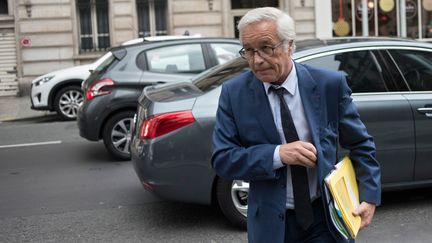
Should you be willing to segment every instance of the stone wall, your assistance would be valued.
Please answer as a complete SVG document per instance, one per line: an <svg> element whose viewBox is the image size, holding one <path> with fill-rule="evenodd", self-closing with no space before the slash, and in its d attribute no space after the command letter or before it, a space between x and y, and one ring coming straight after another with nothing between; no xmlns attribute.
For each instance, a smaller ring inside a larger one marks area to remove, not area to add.
<svg viewBox="0 0 432 243"><path fill-rule="evenodd" d="M17 67L19 82L25 88L30 88L30 81L37 76L59 69L91 62L104 53L79 53L78 23L75 0L15 0L15 30L17 42ZM192 35L197 34L208 37L234 37L233 17L244 12L230 9L230 0L168 0L168 35L181 35L187 31ZM110 38L111 46L116 46L127 40L133 39L138 37L137 13L135 0L109 0ZM315 37L315 18L314 13L315 0L280 0L280 7L289 12L296 22L296 28L299 39ZM23 46L19 43L24 37L31 41L31 46ZM30 14L28 6L30 2Z"/></svg>

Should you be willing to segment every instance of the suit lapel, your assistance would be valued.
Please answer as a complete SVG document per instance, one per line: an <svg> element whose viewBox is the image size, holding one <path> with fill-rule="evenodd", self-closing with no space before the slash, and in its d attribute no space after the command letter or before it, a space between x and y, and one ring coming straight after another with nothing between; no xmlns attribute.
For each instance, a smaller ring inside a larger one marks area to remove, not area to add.
<svg viewBox="0 0 432 243"><path fill-rule="evenodd" d="M296 63L295 62L297 74L299 89L307 120L311 130L313 144L318 145L320 140L319 135L319 126L320 104L320 94L316 82L305 67ZM261 81L257 80L255 76L251 75L253 79L249 86L254 98L251 102L252 106L251 107L256 111L255 113L262 127L266 137L271 143L277 144L281 143L273 118L268 99Z"/></svg>
<svg viewBox="0 0 432 243"><path fill-rule="evenodd" d="M276 128L268 99L265 90L261 81L259 81L253 74L253 79L249 86L251 91L253 94L253 101L251 101L252 107L255 111L255 113L259 122L262 127L266 137L271 143L276 144L280 144L281 142Z"/></svg>
<svg viewBox="0 0 432 243"><path fill-rule="evenodd" d="M319 145L320 138L319 137L319 126L320 104L320 94L316 82L305 67L296 63L295 64L297 73L299 88L300 93L307 120L309 124L311 131L313 142L315 145Z"/></svg>

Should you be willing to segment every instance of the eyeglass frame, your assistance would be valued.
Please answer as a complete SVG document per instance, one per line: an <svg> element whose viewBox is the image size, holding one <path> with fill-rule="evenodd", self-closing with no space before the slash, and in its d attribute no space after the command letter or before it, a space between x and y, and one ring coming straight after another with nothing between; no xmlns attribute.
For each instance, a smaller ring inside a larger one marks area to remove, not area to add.
<svg viewBox="0 0 432 243"><path fill-rule="evenodd" d="M249 55L251 56L249 57L246 56L246 51L244 47L241 49L239 51L240 56L244 59L249 60L254 58L255 57L255 53L258 53L259 56L263 58L265 58L272 57L275 53L275 49L279 48L287 40L283 40L278 43L272 46L268 45L264 45L264 46L258 49L256 48L254 48L248 51L252 51L253 54ZM263 51L261 50L265 48L270 48L272 53L271 55L268 55L262 52ZM288 42L291 43L291 42L292 41Z"/></svg>

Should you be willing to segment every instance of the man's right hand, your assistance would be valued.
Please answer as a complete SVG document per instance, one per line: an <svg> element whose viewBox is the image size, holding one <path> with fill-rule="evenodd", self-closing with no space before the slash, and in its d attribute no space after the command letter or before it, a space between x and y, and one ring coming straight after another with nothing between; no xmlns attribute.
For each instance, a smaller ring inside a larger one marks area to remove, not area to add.
<svg viewBox="0 0 432 243"><path fill-rule="evenodd" d="M294 142L281 145L280 144L279 153L282 163L289 165L299 165L311 168L315 167L317 158L316 155L318 154L314 145L308 142L300 141L296 141Z"/></svg>

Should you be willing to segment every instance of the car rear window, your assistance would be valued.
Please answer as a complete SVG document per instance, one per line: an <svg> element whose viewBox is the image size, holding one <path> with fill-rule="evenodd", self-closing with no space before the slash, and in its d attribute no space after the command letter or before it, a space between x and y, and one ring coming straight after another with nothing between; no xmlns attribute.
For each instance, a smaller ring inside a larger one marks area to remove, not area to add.
<svg viewBox="0 0 432 243"><path fill-rule="evenodd" d="M102 72L106 70L114 61L115 59L114 54L113 56L111 52L110 54L112 55L110 55L101 63L95 68L95 72Z"/></svg>
<svg viewBox="0 0 432 243"><path fill-rule="evenodd" d="M224 65L219 65L212 68L198 75L192 82L195 86L201 90L201 91L206 92L218 87L224 82L229 79L239 75L244 72L250 70L248 64L244 59L240 58L235 58L228 63Z"/></svg>

